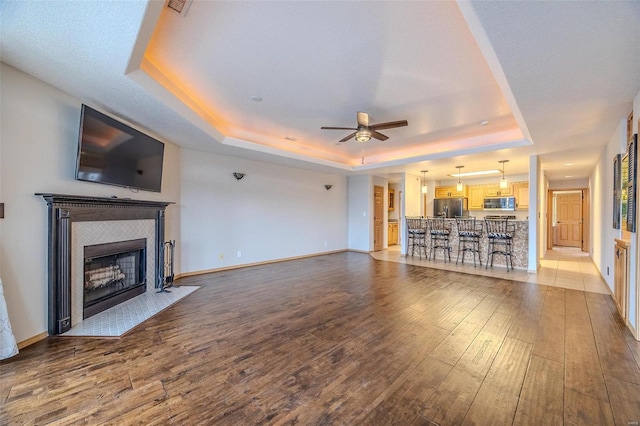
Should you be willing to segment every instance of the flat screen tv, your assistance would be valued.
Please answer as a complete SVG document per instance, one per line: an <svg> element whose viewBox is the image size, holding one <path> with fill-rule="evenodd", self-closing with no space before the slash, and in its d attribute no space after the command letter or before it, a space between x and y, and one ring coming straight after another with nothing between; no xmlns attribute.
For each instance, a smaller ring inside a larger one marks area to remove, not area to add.
<svg viewBox="0 0 640 426"><path fill-rule="evenodd" d="M76 173L76 179L84 181L127 187L135 189L157 192L161 192L164 147L163 143L85 105L82 105Z"/></svg>

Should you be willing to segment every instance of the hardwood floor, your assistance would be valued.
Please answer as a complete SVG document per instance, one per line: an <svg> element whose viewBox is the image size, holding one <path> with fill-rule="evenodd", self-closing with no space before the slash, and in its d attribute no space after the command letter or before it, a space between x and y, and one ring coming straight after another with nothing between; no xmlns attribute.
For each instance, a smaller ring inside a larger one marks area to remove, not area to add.
<svg viewBox="0 0 640 426"><path fill-rule="evenodd" d="M458 424L499 425L508 424L559 424L628 425L640 421L640 347L620 321L610 296L375 260L361 253L341 253L186 278L177 284L202 285L201 289L146 322L121 339L49 338L23 350L17 357L0 363L0 424L334 424L401 425Z"/></svg>

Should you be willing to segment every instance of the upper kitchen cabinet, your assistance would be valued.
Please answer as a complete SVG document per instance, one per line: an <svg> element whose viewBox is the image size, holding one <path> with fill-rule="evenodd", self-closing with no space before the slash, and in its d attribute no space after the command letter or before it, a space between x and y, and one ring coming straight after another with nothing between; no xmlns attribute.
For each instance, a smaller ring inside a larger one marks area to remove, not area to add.
<svg viewBox="0 0 640 426"><path fill-rule="evenodd" d="M513 184L509 184L507 188L500 188L499 182L494 184L484 184L484 197L514 196L513 188Z"/></svg>
<svg viewBox="0 0 640 426"><path fill-rule="evenodd" d="M462 197L466 197L466 185L462 191L458 191L455 186L441 186L435 187L434 194L434 198L443 198Z"/></svg>
<svg viewBox="0 0 640 426"><path fill-rule="evenodd" d="M515 182L513 185L513 191L515 196L516 202L516 208L519 210L529 209L529 182Z"/></svg>
<svg viewBox="0 0 640 426"><path fill-rule="evenodd" d="M469 210L482 210L484 206L484 185L467 185L467 192L469 200L468 205Z"/></svg>

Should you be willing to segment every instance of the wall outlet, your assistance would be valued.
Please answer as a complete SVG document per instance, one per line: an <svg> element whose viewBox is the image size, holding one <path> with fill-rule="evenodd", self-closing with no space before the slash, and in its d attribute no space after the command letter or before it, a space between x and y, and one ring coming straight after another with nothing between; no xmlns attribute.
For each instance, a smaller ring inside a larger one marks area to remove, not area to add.
<svg viewBox="0 0 640 426"><path fill-rule="evenodd" d="M224 254L222 253L221 252L218 256L219 260L223 260L224 258Z"/></svg>
<svg viewBox="0 0 640 426"><path fill-rule="evenodd" d="M325 249L328 245L328 243L326 240L324 243L324 244Z"/></svg>
<svg viewBox="0 0 640 426"><path fill-rule="evenodd" d="M241 251L237 251L237 257L240 258L242 254L241 255Z"/></svg>

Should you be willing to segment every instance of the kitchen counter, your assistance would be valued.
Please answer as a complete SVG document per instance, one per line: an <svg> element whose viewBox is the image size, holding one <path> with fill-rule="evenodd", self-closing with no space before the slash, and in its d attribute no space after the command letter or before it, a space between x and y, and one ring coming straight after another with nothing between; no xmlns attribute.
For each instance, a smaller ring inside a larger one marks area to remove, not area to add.
<svg viewBox="0 0 640 426"><path fill-rule="evenodd" d="M528 270L528 229L529 221L525 220L510 220L509 223L515 224L515 233L512 242L512 253L513 267L517 269ZM458 252L458 234L455 219L445 219L450 226L450 236L451 258L452 262L455 262ZM483 265L484 266L487 259L488 241L484 224L484 219L476 218L477 223L481 223L483 227L483 234L480 240L480 254ZM493 266L506 267L505 256L495 254L493 260ZM435 250L435 259L438 261L443 261L444 250ZM465 252L465 263L473 263L473 258L471 252ZM430 240L427 232L427 255L429 254ZM459 253L461 262L463 253ZM410 249L406 253L410 253Z"/></svg>

